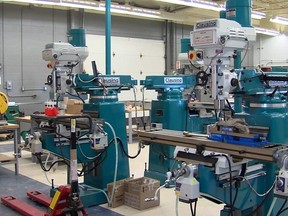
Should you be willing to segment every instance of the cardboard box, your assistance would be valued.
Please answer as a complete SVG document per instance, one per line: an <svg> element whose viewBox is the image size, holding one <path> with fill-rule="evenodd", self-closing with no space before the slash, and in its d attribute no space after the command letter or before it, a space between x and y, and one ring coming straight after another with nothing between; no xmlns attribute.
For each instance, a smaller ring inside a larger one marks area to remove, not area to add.
<svg viewBox="0 0 288 216"><path fill-rule="evenodd" d="M124 204L124 203L125 185L124 185L126 181L131 179L133 178L127 178L122 180L116 181L115 190L114 198L113 199L111 204L109 204L109 207L115 208ZM107 185L108 197L110 198L112 196L113 182L108 184Z"/></svg>
<svg viewBox="0 0 288 216"><path fill-rule="evenodd" d="M149 208L156 206L159 206L160 202L160 192L159 190L158 196L158 200L156 201L151 201L145 202L146 197L147 198L153 198L155 194L155 192L160 186L160 182L157 180L145 177L141 177L143 178L131 179L133 180L127 180L124 185L125 185L125 189L124 202L125 205L141 210Z"/></svg>
<svg viewBox="0 0 288 216"><path fill-rule="evenodd" d="M81 114L83 109L83 105L82 101L74 99L69 99L67 103L67 108L66 113L69 114Z"/></svg>

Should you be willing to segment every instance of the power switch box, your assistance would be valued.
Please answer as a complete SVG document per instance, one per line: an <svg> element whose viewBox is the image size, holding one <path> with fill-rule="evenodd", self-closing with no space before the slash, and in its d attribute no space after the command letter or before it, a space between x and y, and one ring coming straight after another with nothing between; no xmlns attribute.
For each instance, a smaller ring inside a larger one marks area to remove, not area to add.
<svg viewBox="0 0 288 216"><path fill-rule="evenodd" d="M5 83L5 87L7 90L11 90L12 88L12 81L6 81Z"/></svg>

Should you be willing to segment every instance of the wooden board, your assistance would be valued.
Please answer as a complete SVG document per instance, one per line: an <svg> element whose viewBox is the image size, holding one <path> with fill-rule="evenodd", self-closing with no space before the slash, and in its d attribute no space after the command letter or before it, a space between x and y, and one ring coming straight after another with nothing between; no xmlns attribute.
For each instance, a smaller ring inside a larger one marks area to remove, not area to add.
<svg viewBox="0 0 288 216"><path fill-rule="evenodd" d="M7 123L9 124L0 126L0 130L12 130L20 128L19 127L19 125L17 124L13 124Z"/></svg>
<svg viewBox="0 0 288 216"><path fill-rule="evenodd" d="M15 117L15 120L18 122L24 122L31 123L31 116L25 116L23 117Z"/></svg>
<svg viewBox="0 0 288 216"><path fill-rule="evenodd" d="M16 160L15 159L14 157L5 155L4 154L0 154L0 163L9 162Z"/></svg>

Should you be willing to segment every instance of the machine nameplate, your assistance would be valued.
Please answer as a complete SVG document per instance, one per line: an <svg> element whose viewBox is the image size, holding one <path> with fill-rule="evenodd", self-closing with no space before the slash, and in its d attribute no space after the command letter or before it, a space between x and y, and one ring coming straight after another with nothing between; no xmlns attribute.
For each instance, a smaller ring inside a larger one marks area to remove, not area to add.
<svg viewBox="0 0 288 216"><path fill-rule="evenodd" d="M236 17L236 9L234 8L232 9L226 10L226 17Z"/></svg>
<svg viewBox="0 0 288 216"><path fill-rule="evenodd" d="M212 30L202 30L204 31L194 32L193 35L193 45L207 45L215 43L214 40L213 32L215 31Z"/></svg>
<svg viewBox="0 0 288 216"><path fill-rule="evenodd" d="M183 78L181 77L164 77L164 83L167 84L183 84Z"/></svg>
<svg viewBox="0 0 288 216"><path fill-rule="evenodd" d="M287 86L288 82L286 81L270 81L268 82L270 87L283 86Z"/></svg>
<svg viewBox="0 0 288 216"><path fill-rule="evenodd" d="M103 80L104 85L107 86L111 86L120 85L120 77L104 77Z"/></svg>
<svg viewBox="0 0 288 216"><path fill-rule="evenodd" d="M208 21L200 22L196 23L196 29L200 29L207 28L216 27L217 25L217 20L210 20Z"/></svg>

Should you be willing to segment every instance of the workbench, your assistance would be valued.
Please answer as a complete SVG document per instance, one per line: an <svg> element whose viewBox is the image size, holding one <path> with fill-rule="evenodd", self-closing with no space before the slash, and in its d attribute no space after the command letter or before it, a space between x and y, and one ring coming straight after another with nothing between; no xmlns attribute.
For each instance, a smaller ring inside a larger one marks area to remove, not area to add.
<svg viewBox="0 0 288 216"><path fill-rule="evenodd" d="M4 154L0 154L0 164L14 163L15 165L15 175L18 175L19 173L19 162L18 155L19 157L18 148L18 133L19 125L17 124L12 124L8 123L8 124L0 126L0 132L5 131L13 131L14 149L14 157L12 156L8 156Z"/></svg>
<svg viewBox="0 0 288 216"><path fill-rule="evenodd" d="M136 116L136 111L137 113L137 117L141 118L143 117L143 110L144 109L140 108L136 110L135 108L133 109L126 109L125 111L126 115L127 113L126 118L128 118L128 142L130 145L133 141L133 118L135 118ZM20 131L21 123L26 123L31 124L31 116L26 116L22 117L16 117L15 119L19 125L18 134L18 143L21 143ZM145 109L145 116L150 117L150 109Z"/></svg>
<svg viewBox="0 0 288 216"><path fill-rule="evenodd" d="M183 135L183 131L179 131L169 130L164 129L157 131L137 131L140 142L141 140L143 143L152 144L160 144L174 146L179 146L187 148L195 148L200 147L203 151L206 150L208 151L225 153L238 158L244 158L264 161L271 162L275 162L274 156L276 151L281 150L281 151L288 150L287 145L278 145L269 143L265 146L261 147L252 147L232 144L210 140L206 137L202 135L188 137Z"/></svg>
<svg viewBox="0 0 288 216"><path fill-rule="evenodd" d="M15 117L15 119L17 123L19 126L17 130L17 136L18 134L17 140L18 138L18 143L21 144L21 138L20 134L21 130L20 132L21 128L21 123L26 123L31 124L32 120L31 122L31 116L25 116L23 117ZM31 128L31 125L30 126Z"/></svg>
<svg viewBox="0 0 288 216"><path fill-rule="evenodd" d="M141 108L137 109L133 108L134 109L125 109L126 117L126 119L128 114L128 142L130 145L133 141L133 118L136 118L136 114L137 114L137 118L143 118L143 109ZM149 117L150 119L150 109L145 109L144 112L145 117Z"/></svg>
<svg viewBox="0 0 288 216"><path fill-rule="evenodd" d="M18 122L22 122L31 123L31 116L25 116L23 117L15 117L15 120Z"/></svg>

